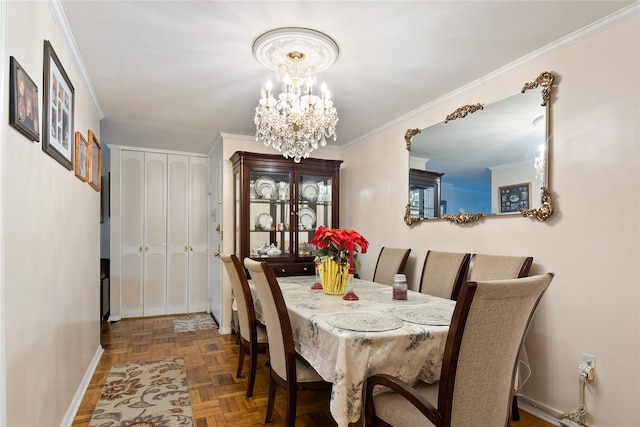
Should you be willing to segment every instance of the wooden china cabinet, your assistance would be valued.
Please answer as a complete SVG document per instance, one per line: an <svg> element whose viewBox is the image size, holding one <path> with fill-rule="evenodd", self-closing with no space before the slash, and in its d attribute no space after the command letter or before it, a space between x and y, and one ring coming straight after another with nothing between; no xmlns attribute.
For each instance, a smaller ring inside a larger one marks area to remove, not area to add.
<svg viewBox="0 0 640 427"><path fill-rule="evenodd" d="M269 262L277 276L302 275L314 274L313 253L315 249L309 242L313 237L318 226L339 227L339 178L341 161L308 158L297 163L280 155L261 154L239 151L232 156L234 175L235 219L234 252L242 260L246 257Z"/></svg>
<svg viewBox="0 0 640 427"><path fill-rule="evenodd" d="M444 173L428 171L424 171L416 169L409 169L409 185L410 217L427 218L438 218L445 213L440 211L441 197L441 180Z"/></svg>

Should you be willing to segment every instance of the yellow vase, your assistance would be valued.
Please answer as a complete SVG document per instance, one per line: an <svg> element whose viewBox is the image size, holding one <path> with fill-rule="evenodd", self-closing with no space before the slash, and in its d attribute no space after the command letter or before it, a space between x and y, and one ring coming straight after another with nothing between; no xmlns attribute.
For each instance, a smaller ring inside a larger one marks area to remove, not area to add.
<svg viewBox="0 0 640 427"><path fill-rule="evenodd" d="M346 288L349 278L349 264L344 265L340 265L329 259L325 259L318 267L318 271L325 294L334 295L341 295L345 293Z"/></svg>

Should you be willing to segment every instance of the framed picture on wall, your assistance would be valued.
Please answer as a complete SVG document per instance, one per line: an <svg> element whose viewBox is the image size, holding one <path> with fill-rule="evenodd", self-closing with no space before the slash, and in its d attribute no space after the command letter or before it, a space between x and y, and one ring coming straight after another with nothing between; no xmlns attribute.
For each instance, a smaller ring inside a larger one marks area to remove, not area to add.
<svg viewBox="0 0 640 427"><path fill-rule="evenodd" d="M45 40L44 45L43 119L42 142L42 149L68 169L74 169L74 141L73 137L74 121L74 88L49 41Z"/></svg>
<svg viewBox="0 0 640 427"><path fill-rule="evenodd" d="M40 125L38 103L39 98L37 86L12 55L10 58L10 89L9 94L10 98L9 119L10 124L32 141L36 142L40 141Z"/></svg>
<svg viewBox="0 0 640 427"><path fill-rule="evenodd" d="M75 134L75 145L74 168L75 175L83 182L87 182L89 180L90 156L89 158L90 148L88 142L78 130Z"/></svg>
<svg viewBox="0 0 640 427"><path fill-rule="evenodd" d="M89 183L95 190L99 192L101 191L102 181L101 171L102 153L101 146L96 136L92 130L89 130L88 135L88 141L90 148L90 152Z"/></svg>
<svg viewBox="0 0 640 427"><path fill-rule="evenodd" d="M517 184L499 187L499 199L500 213L507 213L518 212L522 209L530 209L531 182L525 183Z"/></svg>

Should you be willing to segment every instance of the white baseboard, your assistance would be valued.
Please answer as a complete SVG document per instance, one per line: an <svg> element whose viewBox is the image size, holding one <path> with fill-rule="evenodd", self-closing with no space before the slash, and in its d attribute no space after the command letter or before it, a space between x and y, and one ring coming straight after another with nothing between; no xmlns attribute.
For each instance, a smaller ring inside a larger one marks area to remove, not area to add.
<svg viewBox="0 0 640 427"><path fill-rule="evenodd" d="M542 420L547 422L552 425L560 427L560 423L559 418L560 413L554 410L520 395L517 396L519 409L528 413Z"/></svg>
<svg viewBox="0 0 640 427"><path fill-rule="evenodd" d="M116 322L121 320L121 316L114 316L110 315L108 321L109 322Z"/></svg>
<svg viewBox="0 0 640 427"><path fill-rule="evenodd" d="M93 358L85 373L81 383L78 388L72 401L63 419L60 424L61 427L70 427L80 406L89 384L96 369L104 349L99 345Z"/></svg>
<svg viewBox="0 0 640 427"><path fill-rule="evenodd" d="M230 327L226 327L224 328L220 328L219 331L220 334L230 334L232 333L232 329Z"/></svg>

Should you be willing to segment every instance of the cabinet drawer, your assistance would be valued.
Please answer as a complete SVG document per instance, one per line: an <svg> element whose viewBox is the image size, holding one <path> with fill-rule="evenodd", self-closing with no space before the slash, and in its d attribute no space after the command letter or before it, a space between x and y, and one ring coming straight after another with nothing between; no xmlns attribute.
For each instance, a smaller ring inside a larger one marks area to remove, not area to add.
<svg viewBox="0 0 640 427"><path fill-rule="evenodd" d="M273 270L276 276L291 276L312 275L315 273L313 261L308 263L284 264L277 264L275 263L271 264Z"/></svg>

